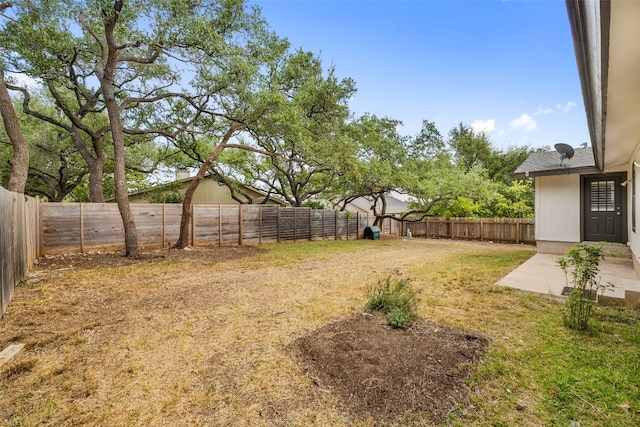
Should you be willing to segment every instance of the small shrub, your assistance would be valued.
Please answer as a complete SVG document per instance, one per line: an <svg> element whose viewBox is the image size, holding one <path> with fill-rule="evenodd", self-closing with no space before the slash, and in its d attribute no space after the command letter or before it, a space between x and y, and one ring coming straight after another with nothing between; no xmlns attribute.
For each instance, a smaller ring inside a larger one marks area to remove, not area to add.
<svg viewBox="0 0 640 427"><path fill-rule="evenodd" d="M389 311L386 315L387 324L393 328L406 329L412 325L416 317L415 313L406 311L400 308L396 307Z"/></svg>
<svg viewBox="0 0 640 427"><path fill-rule="evenodd" d="M565 258L560 258L556 261L567 277L567 284L569 284L569 274L571 278L572 289L568 295L564 315L564 322L567 327L583 331L588 329L588 323L597 305L597 295L603 291L613 287L612 283L601 284L599 276L599 263L604 257L604 246L600 243L583 243L575 244Z"/></svg>
<svg viewBox="0 0 640 427"><path fill-rule="evenodd" d="M393 281L390 275L385 280L379 281L375 286L370 289L370 298L367 304L367 308L374 310L380 311L386 315L388 325L394 328L398 328L405 329L411 326L417 317L416 311L417 299L416 293L410 285L409 281L404 279Z"/></svg>

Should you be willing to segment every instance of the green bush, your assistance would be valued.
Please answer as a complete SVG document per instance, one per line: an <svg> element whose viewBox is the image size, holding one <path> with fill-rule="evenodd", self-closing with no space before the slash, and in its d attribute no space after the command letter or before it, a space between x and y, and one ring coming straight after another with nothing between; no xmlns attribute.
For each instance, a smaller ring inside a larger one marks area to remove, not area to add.
<svg viewBox="0 0 640 427"><path fill-rule="evenodd" d="M588 323L597 305L597 296L605 290L613 287L612 283L601 284L599 276L599 263L604 257L604 246L600 243L583 243L575 244L565 258L558 258L557 263L564 272L568 283L570 275L572 288L568 295L564 316L564 324L571 329L584 330L588 329Z"/></svg>
<svg viewBox="0 0 640 427"><path fill-rule="evenodd" d="M385 280L381 280L369 290L370 297L366 307L369 309L380 311L386 315L388 325L394 328L398 328L405 329L411 326L417 317L416 308L418 300L415 292L411 286L409 280L401 279L394 281L390 275Z"/></svg>
<svg viewBox="0 0 640 427"><path fill-rule="evenodd" d="M387 324L392 327L395 328L405 329L411 326L415 320L416 314L412 312L408 312L400 308L396 307L386 314Z"/></svg>

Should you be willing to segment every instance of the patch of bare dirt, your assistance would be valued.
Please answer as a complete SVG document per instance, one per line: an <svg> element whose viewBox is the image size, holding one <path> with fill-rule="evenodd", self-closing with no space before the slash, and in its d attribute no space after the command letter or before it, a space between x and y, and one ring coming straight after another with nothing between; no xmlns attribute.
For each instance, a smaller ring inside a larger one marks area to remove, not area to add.
<svg viewBox="0 0 640 427"><path fill-rule="evenodd" d="M431 421L437 423L444 421L449 414L468 405L466 380L468 376L470 365L482 358L489 338L482 335L443 325L424 319L419 319L412 328L405 330L393 329L387 326L383 314L356 313L343 320L325 326L291 344L291 348L300 364L318 387L331 389L336 392L343 408L355 418L362 420L371 418L382 424L427 414Z"/></svg>
<svg viewBox="0 0 640 427"><path fill-rule="evenodd" d="M184 250L170 249L160 249L141 251L138 257L125 257L123 251L107 252L103 251L82 253L43 256L37 260L38 269L46 270L63 268L90 269L109 267L118 267L137 264L141 262L155 262L167 260L179 263L183 260L188 259L202 260L207 259L213 262L223 262L254 255L265 251L257 246L243 245L245 246L225 246L210 248L198 248L188 247Z"/></svg>

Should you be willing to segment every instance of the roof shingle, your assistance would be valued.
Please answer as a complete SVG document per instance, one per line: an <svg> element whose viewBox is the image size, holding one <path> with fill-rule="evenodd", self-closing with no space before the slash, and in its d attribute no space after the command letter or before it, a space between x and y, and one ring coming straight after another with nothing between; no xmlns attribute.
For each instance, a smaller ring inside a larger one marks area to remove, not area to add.
<svg viewBox="0 0 640 427"><path fill-rule="evenodd" d="M593 152L591 147L573 149L575 153L571 159L565 159L561 165L561 155L556 151L541 151L532 153L516 170L514 174L516 178L520 178L551 175L586 173L597 173L600 171L596 168L594 159Z"/></svg>

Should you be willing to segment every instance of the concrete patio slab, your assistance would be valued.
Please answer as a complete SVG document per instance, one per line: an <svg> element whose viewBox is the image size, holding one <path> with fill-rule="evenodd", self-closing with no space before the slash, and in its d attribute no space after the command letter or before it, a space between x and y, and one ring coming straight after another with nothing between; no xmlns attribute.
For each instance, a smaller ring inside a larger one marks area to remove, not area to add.
<svg viewBox="0 0 640 427"><path fill-rule="evenodd" d="M558 255L537 253L523 264L498 281L498 285L517 289L522 291L548 295L558 299L565 299L561 294L564 287L568 286L565 275L556 262ZM616 260L609 260L605 258L600 264L600 276L602 283L611 282L614 286L613 290L608 291L598 299L605 304L619 304L625 302L625 289L629 291L640 289L640 282L630 264Z"/></svg>

